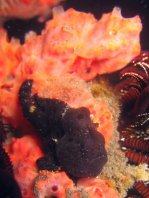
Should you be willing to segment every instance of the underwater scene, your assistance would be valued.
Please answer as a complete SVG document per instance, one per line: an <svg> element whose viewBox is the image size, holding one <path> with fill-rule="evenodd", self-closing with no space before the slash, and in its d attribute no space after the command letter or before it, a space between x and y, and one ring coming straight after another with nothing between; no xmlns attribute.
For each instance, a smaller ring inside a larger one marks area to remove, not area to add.
<svg viewBox="0 0 149 198"><path fill-rule="evenodd" d="M0 198L149 198L149 87L149 25L148 20L149 0L138 0L134 1L122 0L0 0Z"/></svg>

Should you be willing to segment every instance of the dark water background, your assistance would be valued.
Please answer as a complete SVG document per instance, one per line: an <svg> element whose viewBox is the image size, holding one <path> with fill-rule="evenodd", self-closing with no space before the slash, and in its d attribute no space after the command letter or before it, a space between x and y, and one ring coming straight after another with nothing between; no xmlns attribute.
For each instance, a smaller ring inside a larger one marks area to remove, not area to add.
<svg viewBox="0 0 149 198"><path fill-rule="evenodd" d="M71 7L74 8L79 11L91 12L99 19L103 13L107 12L111 12L114 6L116 6L120 7L122 11L122 15L125 17L132 17L136 15L139 15L142 21L143 25L143 29L141 33L141 45L143 50L149 50L149 0L67 0L61 4L67 9ZM8 21L5 23L5 27L7 30L10 38L11 36L15 37L20 38L23 43L24 39L24 34L30 30L34 30L35 31L39 34L44 27L45 23L38 23L36 18L26 21L18 20L14 20Z"/></svg>

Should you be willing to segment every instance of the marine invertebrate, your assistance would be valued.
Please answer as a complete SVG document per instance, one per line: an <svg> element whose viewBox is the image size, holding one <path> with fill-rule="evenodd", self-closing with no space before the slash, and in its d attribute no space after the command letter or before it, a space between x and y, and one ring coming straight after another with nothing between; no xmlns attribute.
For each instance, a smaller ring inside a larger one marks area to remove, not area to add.
<svg viewBox="0 0 149 198"><path fill-rule="evenodd" d="M0 81L0 85L1 89L11 90L12 86L13 83L12 83L15 72L15 70L17 67L19 63L19 60L17 55L19 51L20 45L20 44L19 40L13 38L9 43L9 41L7 33L3 28L0 28L0 48L1 52L0 57L1 64L0 65L0 72L1 76Z"/></svg>
<svg viewBox="0 0 149 198"><path fill-rule="evenodd" d="M0 21L1 23L7 19L12 18L28 19L36 16L40 16L39 20L43 20L48 17L51 13L51 7L52 7L60 2L60 0L8 0L6 1L0 0Z"/></svg>
<svg viewBox="0 0 149 198"><path fill-rule="evenodd" d="M149 125L149 103L148 99L149 87L149 51L142 51L139 56L138 56L129 63L126 68L123 69L120 73L120 82L116 85L116 89L120 94L120 99L122 110L119 127L120 137L120 141L119 141L123 151L125 152L125 155L128 159L129 163L134 164L141 164L145 163L149 166L149 135L148 131ZM148 197L148 187L142 182L137 182L133 188L134 194L139 192L139 196Z"/></svg>
<svg viewBox="0 0 149 198"><path fill-rule="evenodd" d="M121 126L121 128L119 128L120 136L120 141L119 141L123 151L124 151L126 156L131 164L140 164L145 163L149 165L149 136L148 129L149 125L148 121L149 115L148 113L143 113L145 114L141 114L134 117L136 118L132 118L131 122L127 123L125 128L122 128L125 126ZM130 115L130 117L129 120L131 117Z"/></svg>
<svg viewBox="0 0 149 198"><path fill-rule="evenodd" d="M114 198L118 198L119 196L118 192L117 192L109 182L103 179L95 178L87 178L79 179L75 185L72 180L67 176L65 172L58 172L40 171L39 175L35 178L34 183L33 190L34 188L34 194L36 198L41 198L45 196L56 197L62 197L60 198L71 197L73 198L78 197L92 197L96 198L101 197L107 197L109 196Z"/></svg>
<svg viewBox="0 0 149 198"><path fill-rule="evenodd" d="M147 117L147 113L149 113L149 99L148 101L149 93L149 84L147 84L147 85L142 91L140 95L137 99L134 105L133 112L134 114L139 115L146 114L146 118Z"/></svg>
<svg viewBox="0 0 149 198"><path fill-rule="evenodd" d="M104 137L96 130L94 125L91 120L90 116L90 112L84 107L76 109L70 107L65 103L56 99L40 98L37 94L31 95L32 83L34 82L31 80L26 80L22 85L19 92L19 99L24 115L28 120L35 128L39 135L43 138L44 144L43 150L49 157L49 168L51 164L60 166L71 175L78 177L96 176L101 170L107 160ZM75 160L73 160L73 156L75 156Z"/></svg>
<svg viewBox="0 0 149 198"><path fill-rule="evenodd" d="M120 77L120 83L119 81L115 88L118 91L116 92L120 92L122 108L123 111L129 111L129 112L133 111L133 113L138 114L144 113L148 106L147 95L148 95L149 73L149 52L147 51L143 51L127 65L127 67L122 70L119 75Z"/></svg>
<svg viewBox="0 0 149 198"><path fill-rule="evenodd" d="M12 162L11 161L8 155L2 145L2 143L6 138L6 134L4 132L4 126L1 116L0 118L0 197L5 197L10 196L16 198L20 198L22 197L20 189L14 177L13 170Z"/></svg>
<svg viewBox="0 0 149 198"><path fill-rule="evenodd" d="M91 16L93 15L76 12L73 9L58 16L55 16L53 20L48 23L47 27L39 37L28 35L25 45L20 46L19 54L20 60L18 57L19 65L17 69L17 75L14 71L11 81L11 86L7 86L7 82L4 82L3 89L1 86L0 95L2 96L1 105L2 111L8 119L12 118L16 121L20 117L18 113L14 107L17 103L18 88L24 79L31 79L35 80L42 76L45 82L51 82L45 79L45 72L48 76L57 75L59 79L65 72L78 74L82 78L87 80L93 78L97 74L101 74L105 72L110 72L121 67L134 56L139 53L140 47L138 40L141 27L140 18L135 16L132 20L122 19L119 9L115 8L111 14L104 15L101 22L99 22ZM25 101L24 105L29 105L30 108L24 110L26 117L34 123L39 135L41 135L43 141L46 145L43 149L46 154L48 153L48 159L52 161L54 167L58 157L59 158L64 167L68 166L72 166L71 162L67 163L65 158L60 159L62 152L67 154L68 159L74 159L66 152L68 148L84 151L82 152L78 152L77 162L80 156L84 158L84 154L91 155L86 157L86 161L91 161L89 157L92 156L92 152L96 155L95 149L87 151L88 145L92 148L93 146L94 139L101 139L101 145L98 144L97 151L105 140L97 135L96 130L91 121L89 113L86 108L79 108L80 106L72 106L65 101L67 105L65 105L60 99L57 104L60 105L60 111L56 108L59 113L62 109L62 116L54 121L58 125L57 127L50 125L48 119L41 113L49 110L44 107L51 103L56 104L55 100L43 99L40 94L31 96L28 92L30 100ZM106 104L100 100L101 111L97 111L97 116L92 115L97 123L101 124L107 133L109 132L103 123L110 125L111 113L109 109L102 104ZM66 92L66 94L60 93L61 97L68 97L68 100L71 104L76 104L76 97L73 97ZM95 105L91 93L89 97L85 97L86 107ZM100 42L98 47L96 40L100 40L101 32L97 30L105 30L105 37L101 37L102 43L107 51L100 48L101 44ZM51 132L47 134L47 122L56 133ZM64 127L65 118L67 117L70 128ZM98 160L106 160L105 156L101 159L101 153L97 153ZM93 172L89 172L90 176L95 175L97 170L92 167ZM89 123L82 129L82 123L86 122L87 119ZM76 176L83 174L86 176L85 170L83 173L75 172ZM83 137L77 137L79 133L75 133L75 130L81 131L80 135ZM81 169L86 165L83 161L80 165ZM69 115L70 115L74 118L74 122L71 121ZM85 128L88 133L82 133L82 130ZM79 118L77 117L81 110L82 114ZM36 119L28 115L36 115ZM88 138L91 131L91 139L89 140ZM70 94L70 87L67 86L68 91ZM82 31L82 26L84 26L85 31ZM78 19L82 19L78 25ZM45 46L45 40L49 44ZM35 89L36 93L39 93L38 89ZM127 48L128 56L126 56L126 50ZM131 50L128 50L128 46L130 46ZM94 113L96 108L92 108ZM72 132L73 137L69 136ZM89 141L83 141L82 138ZM64 150L59 149L61 146ZM120 40L120 44L116 42ZM41 121L39 123L35 123L37 121ZM52 148L48 148L49 144ZM16 170L20 170L17 166ZM74 167L73 173L74 175L75 168ZM70 102L71 99L75 102ZM87 102L92 100L92 103ZM103 121L108 119L108 122ZM56 163L59 167L59 162ZM123 43L123 47L118 47L122 45ZM31 102L31 104L27 103L25 102ZM46 93L48 92L45 87ZM72 173L68 170L69 174ZM114 24L120 24L117 26ZM55 33L55 27L57 31ZM62 128L64 130L58 130ZM88 167L90 171L91 167ZM123 59L123 54L125 58ZM39 81L41 86L41 81Z"/></svg>
<svg viewBox="0 0 149 198"><path fill-rule="evenodd" d="M121 148L128 160L127 164L128 163L134 165L139 165L144 164L147 168L149 165L149 137L147 132L141 128L141 126L139 122L139 120L138 119L135 125L133 122L129 125L126 125L125 129L123 125L121 129L119 127L119 131L120 137L119 141ZM145 185L144 181L138 181L131 187L132 188L128 190L127 197L143 197L147 198L148 196L148 187L149 186ZM144 174L142 170L139 174ZM147 181L149 178L146 178L146 182L149 182ZM147 176L148 172L148 170L146 173Z"/></svg>
<svg viewBox="0 0 149 198"><path fill-rule="evenodd" d="M135 116L134 120L131 125L131 128L136 129L136 131L135 129L136 133L138 133L140 136L149 137L148 126L149 128L148 118L149 120L149 114L148 112L144 112L146 113L139 114Z"/></svg>
<svg viewBox="0 0 149 198"><path fill-rule="evenodd" d="M74 99L68 92L69 88L78 96L77 88L80 92L80 95L88 90L87 86L82 86L86 81L80 83L80 78L87 80L93 79L97 74L110 73L123 67L134 57L140 53L140 49L139 36L142 26L139 16L132 18L123 18L119 8L114 8L112 12L107 14L104 14L100 20L95 19L94 15L87 13L79 12L73 9L70 9L64 12L59 15L55 15L52 20L48 21L46 26L41 35L37 35L33 32L27 33L24 45L18 44L19 42L13 39L9 42L3 37L0 42L3 54L1 52L0 60L3 64L0 65L0 69L4 74L2 81L0 78L0 85L2 82L2 87L0 87L0 110L5 118L7 118L12 125L18 128L22 131L27 128L27 124L23 118L18 108L17 97L19 88L23 80L30 78L35 80L43 78L49 80L53 77L57 76L57 79L62 79L61 93L59 91L59 98L64 97L64 94L71 99L67 101L66 96L64 101L68 103L69 101L74 107L79 99L73 95ZM109 116L106 123L100 126L102 127L101 132L110 133L109 137L105 138L107 143L111 138L113 130L113 125L111 113L107 107L101 109L91 94L84 94L83 98L80 97L80 106L93 107L93 113L96 113L95 119L103 123L103 116L106 114L101 112L106 112ZM72 87L68 86L69 82L64 82L64 78L69 74L74 78L82 89L79 89L75 82ZM63 92L64 84L66 84L65 88L66 94ZM106 106L106 102L102 101L102 105ZM41 89L41 81L38 85ZM83 26L85 31L81 31ZM75 75L79 76L77 79ZM109 126L112 128L108 130ZM109 123L111 119L111 125ZM126 57L126 52L128 53ZM98 114L98 109L100 113Z"/></svg>
<svg viewBox="0 0 149 198"><path fill-rule="evenodd" d="M149 164L149 156L146 154L139 153L138 151L135 151L127 149L127 150L125 153L127 158L128 156L129 162L133 162L135 164L145 163Z"/></svg>
<svg viewBox="0 0 149 198"><path fill-rule="evenodd" d="M149 51L142 51L140 55L130 62L127 67L123 69L120 73L120 82L116 86L116 90L120 92L121 98L121 102L122 108L124 112L120 119L126 120L126 124L124 120L125 127L120 125L120 134L121 138L120 143L122 147L128 148L126 155L131 162L139 164L140 163L145 163L149 164L148 151L149 142L148 139L149 136L148 131L148 120L149 116L148 109L148 101L147 96L148 98L149 80ZM129 118L127 121L127 114Z"/></svg>
<svg viewBox="0 0 149 198"><path fill-rule="evenodd" d="M5 125L4 125L2 117L0 115L0 168L1 170L5 170L9 174L13 175L13 169L12 164L8 155L2 145L2 143L6 140L6 136Z"/></svg>
<svg viewBox="0 0 149 198"><path fill-rule="evenodd" d="M120 134L120 141L119 141L121 146L125 152L126 156L129 160L129 162L136 164L145 163L149 164L149 135L143 124L142 125L140 117L139 120L137 115L135 121L131 121L133 122L128 126L126 128L122 129L119 130Z"/></svg>
<svg viewBox="0 0 149 198"><path fill-rule="evenodd" d="M0 169L7 171L9 174L13 175L13 169L12 164L8 155L2 146L1 144L0 146Z"/></svg>
<svg viewBox="0 0 149 198"><path fill-rule="evenodd" d="M119 198L120 196L116 189L114 189L111 183L105 179L103 178L81 178L83 179L79 179L77 183L77 187L81 188L89 195L86 197L97 198L101 197L103 198L103 197L107 198L105 197L115 198Z"/></svg>
<svg viewBox="0 0 149 198"><path fill-rule="evenodd" d="M0 145L6 138L6 134L4 129L4 125L2 117L0 115Z"/></svg>
<svg viewBox="0 0 149 198"><path fill-rule="evenodd" d="M72 190L76 189L75 188L73 181L67 176L65 172L54 172L44 171L40 171L39 175L35 178L33 188L34 194L36 198L49 197L53 197L63 198L67 197L67 189Z"/></svg>
<svg viewBox="0 0 149 198"><path fill-rule="evenodd" d="M48 71L53 74L59 74L63 75L64 72L70 73L74 73L85 80L89 80L94 78L98 74L103 74L112 72L117 70L125 66L129 61L140 53L139 35L142 28L142 25L139 17L137 16L128 19L122 17L120 8L115 7L111 13L103 14L102 18L98 22L92 14L75 11L74 9L70 9L65 12L60 14L56 16L52 20L48 22L45 29L42 34L42 37L36 37L31 43L26 42L26 44L24 47L25 51L24 55L28 55L32 58L32 54L38 54L37 59L41 56L41 60L48 55L49 63ZM41 64L37 61L36 65L41 68ZM35 45L39 47L36 52ZM56 53L58 55L55 57L52 55ZM85 31L81 31L83 26ZM44 64L42 64L42 69L44 69ZM47 45L43 45L46 41ZM42 54L38 53L40 50ZM47 73L47 66L46 71Z"/></svg>
<svg viewBox="0 0 149 198"><path fill-rule="evenodd" d="M8 153L13 165L13 170L15 177L16 180L19 185L21 192L23 198L34 198L33 189L32 191L33 183L34 179L37 177L38 173L38 168L36 164L36 160L41 157L43 156L43 154L40 148L38 139L37 138L35 135L24 135L24 136L20 138L16 138L14 137L8 142L6 142L4 146L7 153ZM23 174L23 178L22 176Z"/></svg>
<svg viewBox="0 0 149 198"><path fill-rule="evenodd" d="M134 137L128 136L130 137L126 137L120 141L120 143L122 147L126 147L132 149L138 150L138 151L140 150L144 152L148 152L149 150L149 141L144 139L145 138L139 137Z"/></svg>
<svg viewBox="0 0 149 198"><path fill-rule="evenodd" d="M144 183L144 182L139 181L141 182L136 182L134 186L134 189L139 193L141 197L146 198L148 198L149 196L149 185Z"/></svg>

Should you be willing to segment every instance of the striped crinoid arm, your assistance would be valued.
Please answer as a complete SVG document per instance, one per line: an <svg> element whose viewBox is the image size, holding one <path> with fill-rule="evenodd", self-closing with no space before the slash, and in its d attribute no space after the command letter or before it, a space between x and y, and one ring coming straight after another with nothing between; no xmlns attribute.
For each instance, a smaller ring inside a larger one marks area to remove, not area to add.
<svg viewBox="0 0 149 198"><path fill-rule="evenodd" d="M138 164L145 163L149 165L149 155L141 153L142 152L138 152L133 150L127 149L125 152L125 154L128 159L130 163Z"/></svg>
<svg viewBox="0 0 149 198"><path fill-rule="evenodd" d="M138 80L134 78L130 77L128 78L120 79L119 83L115 86L115 89L119 92L121 96L124 96L132 87L136 88L140 93L142 89L142 87L140 83L138 83Z"/></svg>
<svg viewBox="0 0 149 198"><path fill-rule="evenodd" d="M1 116L0 117L0 145L6 138L6 132L5 132L3 120Z"/></svg>
<svg viewBox="0 0 149 198"><path fill-rule="evenodd" d="M5 170L10 174L13 174L13 169L12 164L8 155L2 145L2 144L6 139L7 135L7 131L8 127L4 122L2 117L0 115L0 169Z"/></svg>
<svg viewBox="0 0 149 198"><path fill-rule="evenodd" d="M142 136L141 138L134 137L130 138L132 137L126 137L128 138L123 138L120 142L121 147L128 148L129 148L143 152L148 152L149 150L149 140L145 140Z"/></svg>
<svg viewBox="0 0 149 198"><path fill-rule="evenodd" d="M2 198L11 197L18 198L22 198L21 191L18 184L15 179L14 176L13 171L13 167L10 159L4 148L0 144L0 197Z"/></svg>
<svg viewBox="0 0 149 198"><path fill-rule="evenodd" d="M143 51L129 63L126 68L123 69L120 73L120 79L122 79L127 78L127 79L131 77L132 78L136 79L138 81L144 86L146 86L148 84L149 70L149 51Z"/></svg>
<svg viewBox="0 0 149 198"><path fill-rule="evenodd" d="M136 132L133 128L129 126L123 129L121 128L124 126L120 126L118 130L119 130L119 134L120 140L119 141L120 143L125 141L125 139L138 138L140 138L140 134L136 133ZM144 140L144 137L143 138Z"/></svg>
<svg viewBox="0 0 149 198"><path fill-rule="evenodd" d="M122 110L125 111L125 110L128 111L128 108L131 108L131 111L135 105L135 112L136 110L136 106L135 104L137 99L140 102L139 98L143 90L148 86L149 82L149 51L144 51L140 53L140 55L135 58L123 69L121 71L119 74L119 77L120 79L115 88L115 89L120 95L121 96L120 99L122 106ZM145 108L148 104L147 101L146 103L145 101ZM143 97L144 100L144 96L141 97L141 102ZM144 103L141 108L143 107L144 109ZM137 107L138 109L138 104Z"/></svg>
<svg viewBox="0 0 149 198"><path fill-rule="evenodd" d="M120 97L120 101L122 105L122 109L124 110L132 105L139 97L142 90L142 86L138 81L137 79L130 77L122 79L121 79L119 83L116 85L115 89L118 94L119 92Z"/></svg>
<svg viewBox="0 0 149 198"><path fill-rule="evenodd" d="M14 135L15 136L20 136L20 134L19 134L17 129L12 126L12 125L5 121L1 115L0 116L0 144L6 140L7 138L7 134L10 133Z"/></svg>
<svg viewBox="0 0 149 198"><path fill-rule="evenodd" d="M141 93L139 97L137 99L134 106L133 110L134 114L139 115L140 113L140 115L144 114L149 111L149 99L148 101L149 95L149 85L147 85Z"/></svg>
<svg viewBox="0 0 149 198"><path fill-rule="evenodd" d="M147 139L149 139L149 130L148 132L149 126L149 113L147 112L144 113L136 115L133 122L130 126L129 128L135 133L133 134L135 134L141 137L141 136Z"/></svg>
<svg viewBox="0 0 149 198"><path fill-rule="evenodd" d="M145 73L148 78L149 76L149 51L142 51L139 56L138 56L133 60L131 64L135 65L133 66L138 68L141 69Z"/></svg>
<svg viewBox="0 0 149 198"><path fill-rule="evenodd" d="M139 83L142 88L146 86L148 83L148 76L145 71L141 71L140 68L132 66L127 66L129 67L124 68L120 74L120 79L123 80L121 79L126 79L128 80L129 78L136 79L137 83L138 81Z"/></svg>
<svg viewBox="0 0 149 198"><path fill-rule="evenodd" d="M140 114L133 117L132 116L130 117L129 115L128 119L123 118L126 120L124 122L119 124L119 128L118 128L120 135L120 143L123 144L121 145L126 144L126 148L128 143L128 145L132 144L132 146L135 145L135 147L134 149L138 149L137 148L136 144L140 144L140 146L144 143L147 147L149 140L149 113L143 113L145 114ZM131 141L131 142L130 144L129 141ZM142 144L141 142L142 140ZM132 148L131 146L130 148Z"/></svg>
<svg viewBox="0 0 149 198"><path fill-rule="evenodd" d="M5 150L2 146L1 144L0 147L0 169L7 171L9 174L13 175L13 168L12 163L8 155Z"/></svg>
<svg viewBox="0 0 149 198"><path fill-rule="evenodd" d="M124 110L129 107L133 104L134 104L135 101L140 97L140 93L139 89L136 88L136 87L132 87L127 91L125 93L125 95L124 93L121 99L121 103L123 104Z"/></svg>
<svg viewBox="0 0 149 198"><path fill-rule="evenodd" d="M136 182L134 186L134 188L140 195L140 197L147 198L149 198L149 184L145 184L144 182L140 181L138 182Z"/></svg>

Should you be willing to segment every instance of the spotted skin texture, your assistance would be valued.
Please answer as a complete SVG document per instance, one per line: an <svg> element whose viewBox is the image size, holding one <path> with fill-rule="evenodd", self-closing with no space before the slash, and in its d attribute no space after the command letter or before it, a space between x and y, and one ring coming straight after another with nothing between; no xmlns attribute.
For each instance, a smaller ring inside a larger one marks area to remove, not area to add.
<svg viewBox="0 0 149 198"><path fill-rule="evenodd" d="M58 143L57 151L57 155L60 162L64 167L66 167L68 173L73 175L77 177L89 177L96 176L102 169L107 160L106 156L105 155L104 140L103 136L95 130L95 128L91 122L90 117L89 111L85 108L81 108L79 109L69 109L66 113L63 119L64 119L63 126L66 133L60 140Z"/></svg>
<svg viewBox="0 0 149 198"><path fill-rule="evenodd" d="M105 148L105 141L103 135L98 132L95 127L90 118L90 113L88 109L84 107L76 109L70 108L67 104L62 101L56 99L40 98L36 93L31 97L31 92L33 81L31 80L26 80L22 85L19 92L19 99L24 115L28 120L35 128L38 133L43 140L44 146L43 148L45 153L49 160L51 168L55 165L58 166L74 177L81 177L96 176L102 169L102 168L107 161L107 154ZM42 165L40 164L46 165L41 161L37 161L37 164Z"/></svg>

